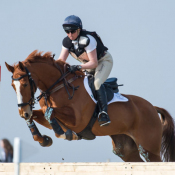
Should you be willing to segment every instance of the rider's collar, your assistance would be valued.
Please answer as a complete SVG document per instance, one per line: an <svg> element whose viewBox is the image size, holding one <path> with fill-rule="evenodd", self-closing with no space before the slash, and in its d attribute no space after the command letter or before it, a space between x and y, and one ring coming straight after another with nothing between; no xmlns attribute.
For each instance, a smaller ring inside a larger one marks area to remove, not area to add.
<svg viewBox="0 0 175 175"><path fill-rule="evenodd" d="M78 45L78 40L72 40L72 43L76 45L77 43Z"/></svg>

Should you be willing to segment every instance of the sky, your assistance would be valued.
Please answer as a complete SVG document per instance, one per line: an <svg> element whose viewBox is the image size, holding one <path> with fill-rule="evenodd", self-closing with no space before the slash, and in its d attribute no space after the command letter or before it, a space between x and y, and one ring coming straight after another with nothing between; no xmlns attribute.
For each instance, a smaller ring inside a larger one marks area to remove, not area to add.
<svg viewBox="0 0 175 175"><path fill-rule="evenodd" d="M122 0L90 0L86 1L78 0L71 1L49 0L0 0L0 62L2 69L2 73L0 91L0 139L4 138L8 138L12 144L15 137L20 137L22 144L22 162L104 162L108 161L115 162L123 162L120 158L113 154L111 140L110 136L99 137L91 141L82 140L78 141L69 141L56 138L53 131L45 128L38 124L36 124L42 134L52 137L53 143L52 147L44 148L34 141L30 132L24 120L20 118L18 113L16 93L11 86L11 74L5 67L5 60L10 66L19 61L23 61L32 51L36 50L45 52L50 51L56 54L55 58L58 58L62 47L62 41L66 34L62 28L62 24L65 18L70 15L75 15L80 17L83 23L83 28L90 31L96 31L100 36L112 55L114 62L113 68L109 77L118 77L118 84L124 84L124 86L119 88L121 94L130 94L142 97L154 105L165 108L171 115L175 117L175 111L174 104L175 95L174 91L175 87L175 83L174 79L175 71L174 67L175 63L175 0ZM70 56L67 61L71 64L80 64ZM39 105L36 105L36 109L39 109Z"/></svg>

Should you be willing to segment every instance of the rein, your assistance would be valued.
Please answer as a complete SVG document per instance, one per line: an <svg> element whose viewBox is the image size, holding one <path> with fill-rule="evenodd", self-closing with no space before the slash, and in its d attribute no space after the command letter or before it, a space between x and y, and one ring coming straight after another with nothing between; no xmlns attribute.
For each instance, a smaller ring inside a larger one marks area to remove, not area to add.
<svg viewBox="0 0 175 175"><path fill-rule="evenodd" d="M47 100L50 95L51 94L55 92L64 87L65 87L66 91L68 95L68 98L69 100L73 98L75 90L77 90L79 86L75 87L70 83L80 77L84 77L81 75L79 75L79 76L75 74L76 75L72 78L68 80L66 80L66 78L71 72L68 70L67 72L66 69L69 68L67 64L64 64L64 71L62 71L59 65L54 62L54 64L59 71L60 71L61 75L61 76L54 84L49 87L46 91L42 92L41 93L37 98L37 101L40 101L43 96L45 100L45 102L48 108ZM11 80L18 81L27 76L29 80L31 92L31 99L26 103L22 103L18 104L18 107L22 107L28 105L30 106L31 110L34 108L35 100L34 95L37 88L37 87L34 81L31 76L31 74L27 68L25 66L26 74L21 76L22 77L17 78L13 78L13 75ZM54 86L61 82L62 80L63 82L62 84L58 86L53 89ZM70 93L68 89L70 89L68 88L73 89L72 96ZM33 86L35 87L35 92L33 87Z"/></svg>
<svg viewBox="0 0 175 175"><path fill-rule="evenodd" d="M30 106L31 110L34 108L35 101L34 94L35 93L33 88L33 84L35 88L35 92L37 88L35 83L31 76L31 74L25 66L26 74L18 78L13 78L13 77L12 75L12 80L17 81L18 81L27 76L29 80L31 91L31 96L30 100L26 103L22 103L18 104L18 107L22 107L28 105Z"/></svg>
<svg viewBox="0 0 175 175"><path fill-rule="evenodd" d="M81 75L79 76L75 74L75 76L67 81L66 78L71 72L68 70L66 73L67 66L69 65L65 64L64 65L64 71L62 71L59 65L54 62L54 64L59 71L60 71L61 75L61 76L54 84L49 87L46 91L42 92L41 93L37 98L37 101L40 101L43 96L45 100L45 102L48 108L47 99L50 95L51 94L57 91L63 87L65 87L66 91L68 95L68 98L69 100L73 98L75 90L77 90L79 86L75 87L72 84L71 86L71 82L72 82L78 78L83 76ZM53 87L57 84L61 82L62 80L63 82L62 84L58 86L53 89ZM72 95L70 95L68 88L73 89Z"/></svg>

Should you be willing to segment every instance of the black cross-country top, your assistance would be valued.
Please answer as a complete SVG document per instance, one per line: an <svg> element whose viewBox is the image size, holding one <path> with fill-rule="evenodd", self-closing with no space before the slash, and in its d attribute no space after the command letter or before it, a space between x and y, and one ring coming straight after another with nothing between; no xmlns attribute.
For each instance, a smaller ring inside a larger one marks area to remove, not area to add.
<svg viewBox="0 0 175 175"><path fill-rule="evenodd" d="M104 45L101 39L97 34L98 33L94 32L84 31L84 30L80 32L80 34L76 40L77 40L78 47L75 50L74 43L73 45L72 40L70 40L68 36L63 39L63 47L67 48L69 51L69 52L74 58L77 57L76 59L77 59L86 52L85 47L87 47L89 44L90 40L88 36L86 35L90 35L95 38L95 39L97 43L96 49L97 51L97 56L98 60L102 57L104 56L106 50L107 52L108 48L104 46Z"/></svg>

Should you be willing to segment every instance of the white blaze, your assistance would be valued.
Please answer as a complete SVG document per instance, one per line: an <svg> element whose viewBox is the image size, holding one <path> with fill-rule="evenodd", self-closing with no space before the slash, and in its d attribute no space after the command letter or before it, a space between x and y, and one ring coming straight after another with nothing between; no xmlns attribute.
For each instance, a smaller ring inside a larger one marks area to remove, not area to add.
<svg viewBox="0 0 175 175"><path fill-rule="evenodd" d="M18 104L19 104L23 103L22 98L22 96L20 90L20 82L18 81L14 81L15 89L16 89L17 97ZM18 108L21 109L21 107Z"/></svg>

